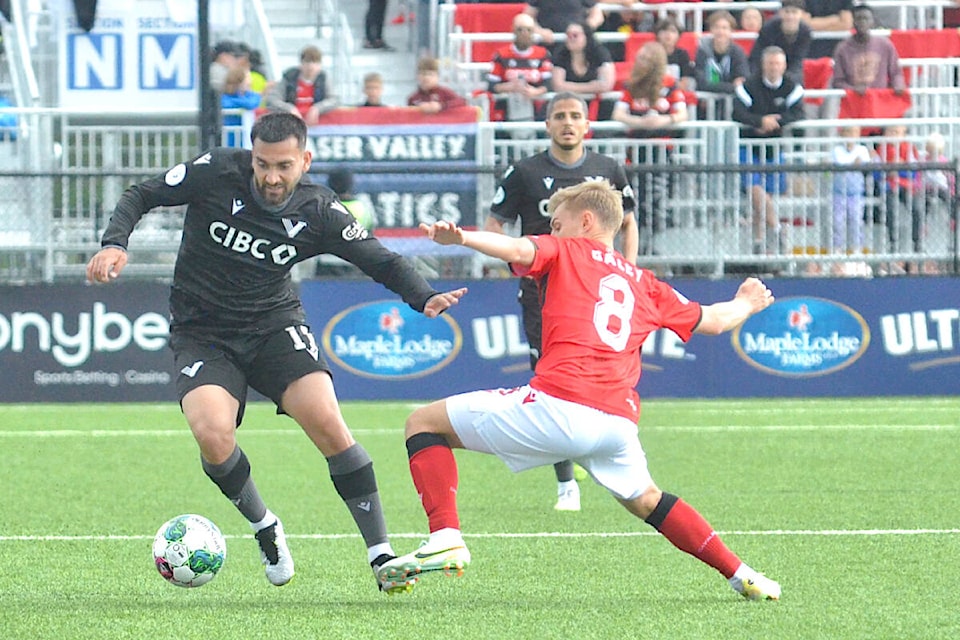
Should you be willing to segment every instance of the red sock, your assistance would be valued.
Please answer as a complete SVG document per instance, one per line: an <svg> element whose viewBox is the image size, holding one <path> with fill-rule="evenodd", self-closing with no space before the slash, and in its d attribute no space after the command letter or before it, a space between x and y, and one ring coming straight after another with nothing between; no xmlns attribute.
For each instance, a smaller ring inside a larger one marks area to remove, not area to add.
<svg viewBox="0 0 960 640"><path fill-rule="evenodd" d="M448 446L434 445L416 452L409 460L410 471L415 487L420 495L423 507L428 517L429 529L431 533L443 528L460 529L456 500L458 484L458 471L454 454Z"/></svg>
<svg viewBox="0 0 960 640"><path fill-rule="evenodd" d="M732 577L741 563L740 559L727 547L705 519L692 507L678 497L657 529L665 537L676 547L716 569L726 578Z"/></svg>

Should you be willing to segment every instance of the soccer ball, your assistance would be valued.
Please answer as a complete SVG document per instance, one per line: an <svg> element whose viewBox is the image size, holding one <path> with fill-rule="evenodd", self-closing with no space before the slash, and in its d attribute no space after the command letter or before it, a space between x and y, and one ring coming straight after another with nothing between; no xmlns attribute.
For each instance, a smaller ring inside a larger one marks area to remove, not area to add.
<svg viewBox="0 0 960 640"><path fill-rule="evenodd" d="M156 569L169 583L182 587L199 587L211 581L222 567L226 557L226 544L223 536L217 526L207 518L193 514L185 514L174 517L162 525L157 532L153 544L153 552Z"/></svg>

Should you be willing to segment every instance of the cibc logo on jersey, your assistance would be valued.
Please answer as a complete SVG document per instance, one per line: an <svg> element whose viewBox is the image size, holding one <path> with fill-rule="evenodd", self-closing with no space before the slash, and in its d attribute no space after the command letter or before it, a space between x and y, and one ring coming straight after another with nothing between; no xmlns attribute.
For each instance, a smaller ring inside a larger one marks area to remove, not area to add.
<svg viewBox="0 0 960 640"><path fill-rule="evenodd" d="M359 304L345 309L331 319L325 327L322 336L323 347L330 360L354 374L368 378L397 380L422 377L444 368L456 358L462 347L462 332L455 320L446 314L431 320L404 304L393 301L380 301Z"/></svg>
<svg viewBox="0 0 960 640"><path fill-rule="evenodd" d="M733 335L733 345L739 355L752 366L773 374L795 377L810 377L828 374L849 366L864 354L870 342L870 329L863 317L848 306L830 300L808 297L780 299L766 310L752 317L737 329Z"/></svg>
<svg viewBox="0 0 960 640"><path fill-rule="evenodd" d="M297 256L297 251L294 246L284 243L271 248L272 241L255 237L251 234L219 221L213 221L209 227L210 237L217 243L238 253L248 253L253 257L259 260L267 260L268 253L271 260L278 265L285 265Z"/></svg>

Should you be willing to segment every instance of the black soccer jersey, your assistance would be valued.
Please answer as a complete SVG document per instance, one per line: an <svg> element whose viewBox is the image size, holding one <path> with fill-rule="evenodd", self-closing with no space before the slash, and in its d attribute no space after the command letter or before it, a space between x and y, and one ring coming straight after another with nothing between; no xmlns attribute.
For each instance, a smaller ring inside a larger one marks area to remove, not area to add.
<svg viewBox="0 0 960 640"><path fill-rule="evenodd" d="M613 158L587 150L580 161L571 165L562 164L550 155L547 150L533 156L525 158L507 169L493 199L490 213L502 223L512 223L519 217L521 235L549 234L551 230L547 204L551 195L558 190L584 181L606 179L623 194L624 215L634 215L635 204L633 192L623 168Z"/></svg>
<svg viewBox="0 0 960 640"><path fill-rule="evenodd" d="M132 230L145 213L157 206L188 205L172 285L170 305L173 327L189 326L204 329L243 330L260 334L305 321L305 314L288 273L295 264L318 254L329 253L347 260L403 298L412 307L421 312L428 299L437 292L399 255L390 251L364 229L327 188L303 179L283 208L272 212L261 207L254 195L252 157L247 149L214 149L129 189L121 196L102 239L102 245L126 247Z"/></svg>

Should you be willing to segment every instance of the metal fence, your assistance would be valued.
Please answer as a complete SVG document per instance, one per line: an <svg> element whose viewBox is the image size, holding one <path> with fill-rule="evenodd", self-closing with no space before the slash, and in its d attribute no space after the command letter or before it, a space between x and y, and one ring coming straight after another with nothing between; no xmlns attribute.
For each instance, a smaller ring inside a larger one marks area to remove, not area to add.
<svg viewBox="0 0 960 640"><path fill-rule="evenodd" d="M644 265L669 273L695 273L717 277L738 270L790 274L881 275L905 272L958 273L957 162L919 155L912 163L878 163L853 168L832 163L832 149L841 142L836 129L850 121L816 120L797 123L787 137L762 140L742 138L738 126L723 122L693 122L675 128L674 137L631 138L618 123L596 123L588 147L623 162L637 194ZM84 265L98 247L98 239L123 188L198 154L196 112L144 113L126 116L30 109L17 111L18 128L0 139L0 277L7 283L82 279ZM498 179L510 163L547 148L542 123L479 123L474 171L477 175L477 212L463 212L466 218L483 222ZM170 207L144 216L131 241L130 276L169 278L180 235L183 209ZM945 158L957 158L960 118L857 121L870 129L902 124L907 136L865 135L861 141L874 150L886 144L907 145L921 153L930 134L943 135ZM491 265L467 252L443 252L428 243L390 236L383 242L418 261L432 275L481 277ZM838 193L853 175L856 189ZM854 213L837 217L841 205Z"/></svg>

